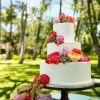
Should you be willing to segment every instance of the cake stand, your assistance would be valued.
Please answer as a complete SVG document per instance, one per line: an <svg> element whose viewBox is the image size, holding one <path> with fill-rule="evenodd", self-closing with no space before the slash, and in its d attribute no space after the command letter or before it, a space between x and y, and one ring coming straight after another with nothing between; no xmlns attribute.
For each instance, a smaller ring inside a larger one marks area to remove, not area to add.
<svg viewBox="0 0 100 100"><path fill-rule="evenodd" d="M63 86L59 85L61 86L57 85L59 86L55 85L48 85L44 86L44 88L49 89L56 90L60 90L61 92L61 96L60 100L70 100L68 96L68 91L76 91L88 89L93 87L94 85L94 81L93 79L90 83L82 84L84 85L80 84L82 85L78 84L80 85L75 85Z"/></svg>

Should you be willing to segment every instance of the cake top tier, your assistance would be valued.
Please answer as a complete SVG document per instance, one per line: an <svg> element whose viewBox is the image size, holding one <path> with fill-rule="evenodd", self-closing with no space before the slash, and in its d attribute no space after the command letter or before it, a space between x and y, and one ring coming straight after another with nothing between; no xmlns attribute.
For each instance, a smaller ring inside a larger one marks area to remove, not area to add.
<svg viewBox="0 0 100 100"><path fill-rule="evenodd" d="M54 30L57 34L58 35L62 35L64 37L64 41L66 42L70 42L69 41L71 42L74 41L75 34L74 31L74 26L75 18L72 17L64 14L65 13L61 13L58 17L54 19L53 32Z"/></svg>
<svg viewBox="0 0 100 100"><path fill-rule="evenodd" d="M67 15L67 16L63 13L61 14L55 19L54 18L53 32L52 30L49 34L46 42L48 43L53 42L57 42L55 43L59 44L59 39L60 41L60 43L65 42L74 42L75 33L74 32L74 24L73 23L75 22L75 18L72 17Z"/></svg>

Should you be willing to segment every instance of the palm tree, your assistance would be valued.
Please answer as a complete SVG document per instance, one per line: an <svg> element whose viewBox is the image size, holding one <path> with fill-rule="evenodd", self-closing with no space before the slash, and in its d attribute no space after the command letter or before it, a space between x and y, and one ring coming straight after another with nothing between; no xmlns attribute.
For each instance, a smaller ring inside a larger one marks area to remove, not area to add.
<svg viewBox="0 0 100 100"><path fill-rule="evenodd" d="M42 18L44 13L47 9L50 4L50 3L45 4L46 0L42 0L40 4L39 14L38 21L38 26L36 38L35 43L33 55L33 59L35 60L36 59L38 46L39 40L40 36L39 38L41 27Z"/></svg>
<svg viewBox="0 0 100 100"><path fill-rule="evenodd" d="M94 1L92 0L91 1L89 0L87 1L87 5L88 9L87 10L90 23L91 30L91 34L93 42L93 44L96 50L96 52L98 55L98 61L99 75L100 73L100 43L99 43L96 33L97 35L97 26L100 21L100 10L99 8L99 12L97 14L96 12L94 4ZM98 3L99 7L100 7L100 3L98 0ZM93 16L92 14L93 12ZM91 8L92 8L92 9L91 10ZM97 21L97 19L98 19L98 20Z"/></svg>
<svg viewBox="0 0 100 100"><path fill-rule="evenodd" d="M26 1L26 5L24 5L23 1L22 4L22 11L21 24L21 28L22 32L21 33L21 45L20 58L19 63L23 63L24 59L25 47L25 31L26 27L27 13L27 0ZM26 9L25 20L24 17L24 12L25 14L24 10Z"/></svg>
<svg viewBox="0 0 100 100"><path fill-rule="evenodd" d="M13 18L17 17L16 16L14 10L14 6L12 4L12 0L10 0L10 9L8 8L6 8L6 12L8 13L4 20L5 22L6 20L6 26L9 22L10 24L10 30L8 40L8 45L6 51L6 53L4 59L7 59L10 53L10 49L12 41L12 22Z"/></svg>
<svg viewBox="0 0 100 100"><path fill-rule="evenodd" d="M79 35L78 35L80 23L81 23L81 18L77 21L77 25L75 33L75 40L78 40L79 42ZM84 6L84 0L81 0L81 5L79 6ZM80 9L79 13L81 14L83 9ZM76 9L77 9L77 7L76 3L74 4ZM74 9L74 13L75 15L75 11ZM78 39L76 39L77 36ZM74 16L73 15L73 17L74 17Z"/></svg>

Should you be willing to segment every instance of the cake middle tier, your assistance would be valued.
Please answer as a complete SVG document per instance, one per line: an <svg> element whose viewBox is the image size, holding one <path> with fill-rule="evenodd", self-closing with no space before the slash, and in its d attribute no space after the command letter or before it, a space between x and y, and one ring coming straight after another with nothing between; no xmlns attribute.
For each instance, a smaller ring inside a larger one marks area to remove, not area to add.
<svg viewBox="0 0 100 100"><path fill-rule="evenodd" d="M54 52L57 51L61 54L63 49L63 47L69 47L71 49L76 48L81 50L81 44L78 42L65 42L59 45L56 45L53 41L52 43L48 43L47 46L47 55L49 55L49 54Z"/></svg>

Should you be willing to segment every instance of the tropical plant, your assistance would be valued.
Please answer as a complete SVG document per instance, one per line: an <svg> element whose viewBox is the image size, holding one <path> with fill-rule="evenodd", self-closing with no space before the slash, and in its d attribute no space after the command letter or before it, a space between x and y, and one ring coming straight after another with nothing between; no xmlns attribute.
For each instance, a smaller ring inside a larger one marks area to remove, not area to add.
<svg viewBox="0 0 100 100"><path fill-rule="evenodd" d="M75 8L76 6L79 7L80 7L82 8L82 10L81 14L79 11L80 16L79 14L79 19L77 19L81 21L81 24L78 26L78 30L77 28L78 31L79 29L81 27L81 30L80 31L84 30L83 34L85 31L88 37L91 36L92 37L92 41L94 42L91 42L95 48L96 52L98 56L98 62L99 74L100 72L100 51L99 53L100 49L100 45L99 41L100 41L98 36L97 33L97 26L100 21L100 8L99 10L100 5L100 1L98 0L90 0L84 1L83 6L81 7L80 5L80 0L74 0L75 4ZM79 33L79 32L76 34L78 35ZM80 9L77 10L80 11ZM82 1L83 3L83 0L81 0ZM83 26L81 26L79 26L81 25Z"/></svg>
<svg viewBox="0 0 100 100"><path fill-rule="evenodd" d="M49 5L49 3L46 4L46 2L45 4L46 0L41 0L40 6L40 10L39 8L38 11L39 16L37 17L38 19L38 27L36 37L34 49L33 55L33 59L36 59L38 46L39 41L40 37L39 34L40 36L41 26L42 18L44 13L47 9Z"/></svg>
<svg viewBox="0 0 100 100"><path fill-rule="evenodd" d="M5 7L6 12L4 13L3 14L2 20L4 21L6 26L9 24L10 24L10 32L7 34L9 34L7 38L9 39L7 40L6 38L6 42L8 42L8 47L7 45L6 53L4 59L7 59L10 53L10 49L12 41L12 25L13 23L12 22L15 17L16 19L16 14L14 10L15 9L15 5L12 4L12 0L10 0L10 7ZM7 33L5 30L5 35L6 37Z"/></svg>

